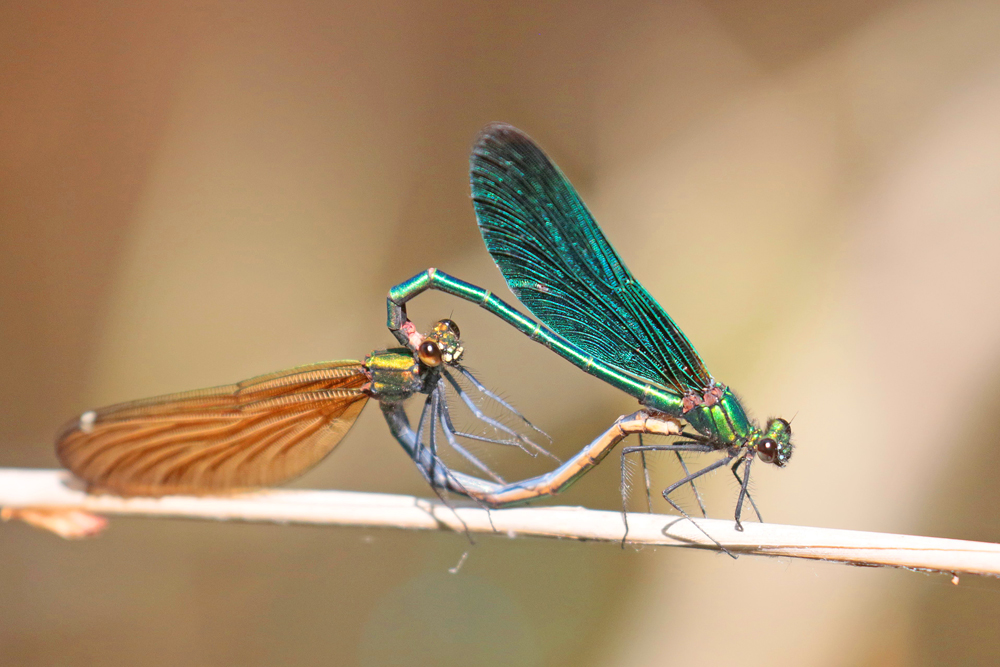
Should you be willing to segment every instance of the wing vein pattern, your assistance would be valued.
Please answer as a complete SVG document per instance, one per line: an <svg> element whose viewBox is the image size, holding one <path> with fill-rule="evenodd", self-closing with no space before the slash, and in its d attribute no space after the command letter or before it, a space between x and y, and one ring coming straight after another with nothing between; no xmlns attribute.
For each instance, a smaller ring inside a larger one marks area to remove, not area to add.
<svg viewBox="0 0 1000 667"><path fill-rule="evenodd" d="M488 250L515 296L546 325L599 360L682 394L706 389L713 380L690 341L646 290L636 281L604 235L568 180L528 136L509 125L494 123L483 130L474 147L470 163L472 194L480 229Z"/></svg>
<svg viewBox="0 0 1000 667"><path fill-rule="evenodd" d="M57 454L62 464L93 487L125 495L205 494L226 490L277 485L305 472L329 454L351 427L369 397L362 390L369 377L358 361L336 361L318 363L253 378L236 384L167 395L119 404L88 413L64 426L57 441Z"/></svg>

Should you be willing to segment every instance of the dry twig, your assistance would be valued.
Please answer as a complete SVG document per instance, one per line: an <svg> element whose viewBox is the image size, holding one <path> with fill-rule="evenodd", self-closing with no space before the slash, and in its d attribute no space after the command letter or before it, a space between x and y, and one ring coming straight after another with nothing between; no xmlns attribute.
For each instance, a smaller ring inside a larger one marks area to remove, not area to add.
<svg viewBox="0 0 1000 667"><path fill-rule="evenodd" d="M497 533L508 536L534 536L617 542L622 539L623 527L620 513L575 507L545 507L492 510L466 506L451 508L439 502L408 496L337 491L267 490L222 497L169 496L161 498L125 498L109 495L87 495L66 470L0 469L0 504L5 519L18 518L66 537L84 537L101 531L104 520L92 515L111 515L431 530L469 531L475 533ZM1000 576L1000 545L948 539L808 527L745 523L745 532L737 532L730 520L696 519L697 523L732 553L827 560L867 566L887 566L953 574L965 573ZM629 513L629 544L718 549L691 522L675 516Z"/></svg>

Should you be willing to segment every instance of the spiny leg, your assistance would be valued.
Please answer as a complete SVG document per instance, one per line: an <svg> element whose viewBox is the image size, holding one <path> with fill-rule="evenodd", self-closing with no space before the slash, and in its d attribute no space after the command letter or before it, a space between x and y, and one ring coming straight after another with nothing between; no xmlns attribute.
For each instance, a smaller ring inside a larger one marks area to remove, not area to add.
<svg viewBox="0 0 1000 667"><path fill-rule="evenodd" d="M485 436L460 431L449 421L454 435L473 440L511 447L516 447L524 451L524 447L519 440L514 438L508 439L492 438ZM465 403L467 396L462 396L463 390L458 386L457 391ZM478 416L474 412L473 416ZM454 382L450 383L455 386ZM448 411L450 413L450 407Z"/></svg>
<svg viewBox="0 0 1000 667"><path fill-rule="evenodd" d="M682 431L681 436L683 439L705 444L711 444L712 440L700 434L684 431ZM707 513L701 496L696 484L692 482L691 487L703 516L707 518ZM690 474L685 461L679 452L675 452L683 471L686 476Z"/></svg>
<svg viewBox="0 0 1000 667"><path fill-rule="evenodd" d="M429 447L432 461L431 470L435 480L438 474L437 465L441 468L441 475L452 482L461 487L442 458L438 455L437 435L439 428L448 436L442 420L441 405L444 404L439 386L430 392L427 401L431 407L430 412ZM471 457L472 456L459 447L457 447L458 452ZM473 463L478 460L472 457Z"/></svg>
<svg viewBox="0 0 1000 667"><path fill-rule="evenodd" d="M707 513L700 494L695 483L692 481L690 485L699 507L702 513L703 517L707 518ZM679 451L674 451L681 466L685 476L689 476L690 472L683 457Z"/></svg>
<svg viewBox="0 0 1000 667"><path fill-rule="evenodd" d="M747 487L747 498L750 502L759 522L763 523L761 515ZM743 489L743 480L738 473L738 466L741 461L742 463L742 458L731 467L732 472L740 485Z"/></svg>
<svg viewBox="0 0 1000 667"><path fill-rule="evenodd" d="M425 424L432 412L433 402L431 396L428 396L413 440L411 456L420 472L442 500L439 488L448 488L449 484L454 485L459 492L468 495L459 481L451 472L444 462L436 453L436 438L430 447L425 447L423 441Z"/></svg>
<svg viewBox="0 0 1000 667"><path fill-rule="evenodd" d="M444 384L442 381L435 390L436 400L436 410L439 414L440 425L442 431L445 435L451 447L460 454L481 471L491 477L497 482L501 484L506 484L505 480L493 471L475 456L470 452L460 445L455 437L455 430L451 420L447 403L439 394L443 394L444 388Z"/></svg>
<svg viewBox="0 0 1000 667"><path fill-rule="evenodd" d="M626 463L628 454L637 452L658 451L688 451L705 453L715 451L711 445L693 442L681 442L669 445L641 445L622 448L621 465L622 516L625 529L621 544L623 549L629 530L627 518L627 491L626 478L627 474ZM704 473L703 471L692 476L688 476L677 485L678 487ZM691 518L671 500L667 498L668 502L689 519Z"/></svg>
<svg viewBox="0 0 1000 667"><path fill-rule="evenodd" d="M487 388L467 369L463 365L455 364L461 374L469 380L477 390L493 400L519 418L529 427L542 435L551 442L552 438L545 432L536 426L515 408L502 398Z"/></svg>
<svg viewBox="0 0 1000 667"><path fill-rule="evenodd" d="M518 443L512 440L497 439L466 432L455 429L454 434L463 438L509 447L516 447L520 448Z"/></svg>
<svg viewBox="0 0 1000 667"><path fill-rule="evenodd" d="M629 493L628 472L626 465L626 459L623 453L620 465L620 492L622 505L621 506L621 513L624 526L625 529L621 543L621 548L624 549L626 540L629 530L629 526L627 518L627 502Z"/></svg>
<svg viewBox="0 0 1000 667"><path fill-rule="evenodd" d="M745 458L744 478L741 481L741 488L737 503L735 515L736 529L742 532L743 528L740 520L744 498L749 498L752 506L757 515L759 521L763 522L761 516L748 492L748 485L750 477L750 467L754 457L750 454L745 453L742 458ZM736 472L736 466L733 466L733 471L739 480L739 476Z"/></svg>
<svg viewBox="0 0 1000 667"><path fill-rule="evenodd" d="M479 408L458 383L451 374L446 371L445 376L472 414L481 421L515 438L518 442L517 446L530 455L534 456L538 454L533 454L524 447L524 443L534 449L537 453L541 453L557 461L558 459L539 445L528 438L487 415Z"/></svg>
<svg viewBox="0 0 1000 667"><path fill-rule="evenodd" d="M646 459L646 451L642 450L640 453L641 463L644 476L645 489L647 504L647 509L650 514L653 513L651 497L651 484L649 472ZM643 447L643 434L639 433L638 436L639 446Z"/></svg>
<svg viewBox="0 0 1000 667"><path fill-rule="evenodd" d="M471 462L493 478L499 483L507 484L502 478L486 466L457 442L454 436L461 433L455 429L450 416L450 410L446 398L444 381L439 378L436 386L432 393L436 395L440 408L441 428L452 447ZM461 494L471 498L481 507L487 511L487 517L491 527L496 532L496 528L493 523L490 504L484 502L476 495L469 493L442 460L441 465L450 484ZM517 446L517 443L480 438L465 435L476 439L485 440L493 443ZM460 516L455 512L464 527L470 543L475 544L473 540L467 526ZM438 497L447 505L451 507L450 503L442 497L441 493L437 493Z"/></svg>
<svg viewBox="0 0 1000 667"><path fill-rule="evenodd" d="M437 474L437 465L440 464L443 471L443 475L455 482L448 468L437 454L437 438L436 434L438 427L438 406L440 398L436 389L430 393L425 403L425 412L428 405L430 405L429 449L431 454L431 487L440 501L449 508L462 525L464 534L471 544L475 544L468 526L442 492L441 488L435 482ZM418 427L418 437L422 426L423 418L422 414L421 423Z"/></svg>
<svg viewBox="0 0 1000 667"><path fill-rule="evenodd" d="M448 435L441 412L447 413L447 405L443 398L440 385L428 394L417 430L415 451L420 451L424 449L422 439L425 420L430 420L430 445L427 449L429 462L424 460L424 456L415 457L418 467L426 478L429 474L431 486L455 490L464 495L469 495L464 486L453 473L438 453L437 438L438 427Z"/></svg>
<svg viewBox="0 0 1000 667"><path fill-rule="evenodd" d="M527 439L500 422L491 418L480 409L457 382L450 374L446 374L446 377L457 393L463 402L475 418L509 435L513 438L510 442L529 455L535 456L526 449L523 443Z"/></svg>
<svg viewBox="0 0 1000 667"><path fill-rule="evenodd" d="M720 548L725 553L735 559L737 557L727 549L698 524L692 520L690 516L676 503L669 497L671 493L685 484L690 482L697 478L706 474L727 464L732 457L731 455L727 455L702 469L669 486L663 493L664 499L673 507L696 526L703 534Z"/></svg>
<svg viewBox="0 0 1000 667"><path fill-rule="evenodd" d="M444 385L442 381L434 391L440 393L441 423L441 428L452 447L477 467L501 484L506 484L505 480L490 469L476 457L469 452L457 442L454 435L461 435L469 437L456 431L450 417L449 408L444 396ZM445 468L445 473L459 492L475 501L479 506L487 511L487 517L492 529L497 531L492 521L491 506L476 495L468 493L458 479L451 473L450 469ZM484 438L480 439L492 442L499 442ZM470 535L468 535L470 542L474 543ZM497 444L514 444L500 442ZM463 526L467 525L463 522Z"/></svg>
<svg viewBox="0 0 1000 667"><path fill-rule="evenodd" d="M452 505L448 498L443 493L444 489L435 484L431 484L432 489L439 501L449 509L461 524L463 528L463 533L471 545L476 545L468 525L457 511L456 507ZM446 473L454 484L461 488L457 480L446 471ZM491 523L492 526L492 519L490 519Z"/></svg>
<svg viewBox="0 0 1000 667"><path fill-rule="evenodd" d="M443 468L447 470L438 455L436 435L438 428L438 411L437 407L438 397L436 392L432 391L428 396L427 402L431 405L430 413L429 436L429 447L432 459L432 472L436 473L436 467L439 461Z"/></svg>
<svg viewBox="0 0 1000 667"><path fill-rule="evenodd" d="M423 436L425 423L431 410L431 397L429 394L425 401L417 427L414 446L414 459L420 461L424 447L423 442ZM425 475L426 478L429 474L427 481L436 489L435 474L436 457L432 451L429 468L425 470L424 466L417 466Z"/></svg>
<svg viewBox="0 0 1000 667"><path fill-rule="evenodd" d="M437 438L438 429L445 433L447 439L451 440L450 435L445 427L443 416L447 409L446 404L443 398L443 393L440 385L430 392L428 399L431 405L430 416L430 426L429 437L431 454L434 466L440 465L442 475L451 481L457 483L455 478L451 473L450 469L438 453ZM457 450L461 454L470 457L474 465L478 462L484 468L484 472L489 472L481 462L459 446ZM441 410L444 405L444 412Z"/></svg>
<svg viewBox="0 0 1000 667"><path fill-rule="evenodd" d="M447 491L453 491L465 496L472 496L466 485L468 479L474 484L485 483L478 479L452 472L439 460L435 462L428 450L418 443L416 432L411 429L404 407L398 403L381 403L380 407L392 434L414 461L419 471L429 482L437 498L447 507L453 511L470 543L474 543L465 521L443 494ZM431 472L436 462L441 464L442 472L440 474Z"/></svg>

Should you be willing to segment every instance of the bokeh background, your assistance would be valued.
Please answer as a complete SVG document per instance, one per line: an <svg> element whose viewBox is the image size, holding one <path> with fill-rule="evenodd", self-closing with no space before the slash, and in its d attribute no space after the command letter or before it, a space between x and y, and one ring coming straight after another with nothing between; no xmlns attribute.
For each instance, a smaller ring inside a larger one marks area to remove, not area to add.
<svg viewBox="0 0 1000 667"><path fill-rule="evenodd" d="M757 469L754 490L766 519L789 523L1000 541L1000 477L995 464L1000 393L1000 3L969 0L682 0L667 2L246 2L2 3L0 13L0 466L53 467L52 435L65 419L97 404L221 383L320 359L357 358L394 342L384 328L384 295L390 286L431 265L507 294L477 234L468 192L467 155L478 128L493 120L509 121L533 135L573 180L629 266L696 343L716 377L736 388L759 417L792 415L798 449L788 469ZM998 582L833 565L539 540L479 539L473 547L460 535L118 519L100 539L71 543L16 523L0 526L0 665L877 665L988 664L1000 661ZM465 304L432 294L410 308L420 326L449 315L461 323L470 366L555 437L555 451L567 456L636 404ZM371 406L337 452L296 485L428 495L426 486ZM618 471L612 462L583 479L561 502L611 508L618 506ZM727 473L704 485L713 516L729 516L737 488ZM664 487L678 472L662 460L654 478Z"/></svg>

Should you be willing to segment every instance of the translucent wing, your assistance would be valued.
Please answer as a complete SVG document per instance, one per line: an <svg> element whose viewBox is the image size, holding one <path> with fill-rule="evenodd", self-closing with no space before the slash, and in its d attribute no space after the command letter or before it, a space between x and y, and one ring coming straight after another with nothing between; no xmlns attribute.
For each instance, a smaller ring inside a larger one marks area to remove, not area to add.
<svg viewBox="0 0 1000 667"><path fill-rule="evenodd" d="M488 125L477 139L470 162L472 194L481 233L488 249L514 294L529 310L553 330L602 361L682 393L701 390L710 385L711 377L690 341L646 290L634 279L567 179L528 136L507 124Z"/></svg>
<svg viewBox="0 0 1000 667"><path fill-rule="evenodd" d="M57 441L57 454L63 465L92 486L126 495L203 494L232 489L271 486L300 475L328 455L354 423L369 396L361 391L368 378L362 365L354 360L319 363L261 376L237 384L149 398L90 411L65 426Z"/></svg>

